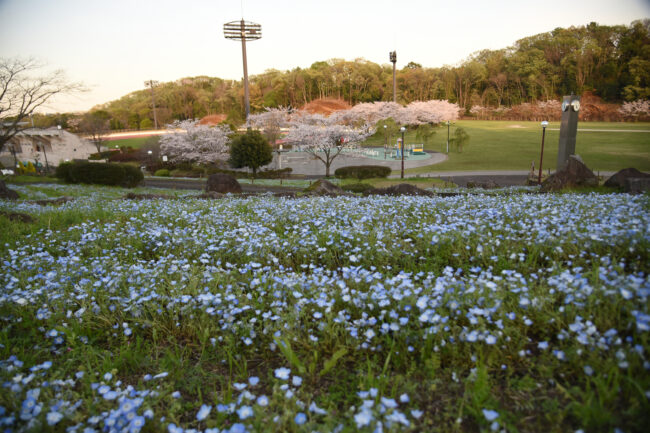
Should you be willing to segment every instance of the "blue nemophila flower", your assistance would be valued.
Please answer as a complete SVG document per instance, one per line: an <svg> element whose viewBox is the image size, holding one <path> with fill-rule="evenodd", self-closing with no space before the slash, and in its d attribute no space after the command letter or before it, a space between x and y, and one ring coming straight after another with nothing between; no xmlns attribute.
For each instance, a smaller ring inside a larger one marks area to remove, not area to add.
<svg viewBox="0 0 650 433"><path fill-rule="evenodd" d="M249 384L254 387L255 386L259 383L259 378L257 376L253 376L248 379Z"/></svg>
<svg viewBox="0 0 650 433"><path fill-rule="evenodd" d="M269 402L268 397L267 397L264 395L257 397L256 403L260 406L264 407L268 406Z"/></svg>
<svg viewBox="0 0 650 433"><path fill-rule="evenodd" d="M307 417L304 413L300 412L298 413L297 413L294 419L294 421L297 425L301 425L305 423L307 421Z"/></svg>
<svg viewBox="0 0 650 433"><path fill-rule="evenodd" d="M60 412L52 411L47 414L46 418L48 425L52 426L53 425L57 424L63 417L63 416Z"/></svg>
<svg viewBox="0 0 650 433"><path fill-rule="evenodd" d="M354 418L357 428L361 428L369 425L370 423L374 418L371 411L367 408L363 408L359 413L355 414Z"/></svg>
<svg viewBox="0 0 650 433"><path fill-rule="evenodd" d="M494 421L499 415L499 413L493 410L489 409L482 409L482 412L485 418L488 422Z"/></svg>
<svg viewBox="0 0 650 433"><path fill-rule="evenodd" d="M179 391L175 391L170 395L174 398L177 399L181 397L181 393Z"/></svg>
<svg viewBox="0 0 650 433"><path fill-rule="evenodd" d="M301 386L302 382L302 378L299 376L295 376L295 374L292 378L292 385L297 387Z"/></svg>
<svg viewBox="0 0 650 433"><path fill-rule="evenodd" d="M196 415L196 419L199 421L202 421L208 416L212 409L212 406L207 405L203 404L199 410Z"/></svg>
<svg viewBox="0 0 650 433"><path fill-rule="evenodd" d="M283 380L288 380L291 372L291 370L287 368L281 367L282 368L275 369L274 373L276 378Z"/></svg>
<svg viewBox="0 0 650 433"><path fill-rule="evenodd" d="M247 406L241 406L237 411L238 417L242 420L244 420L252 416L253 416L253 411L251 407Z"/></svg>

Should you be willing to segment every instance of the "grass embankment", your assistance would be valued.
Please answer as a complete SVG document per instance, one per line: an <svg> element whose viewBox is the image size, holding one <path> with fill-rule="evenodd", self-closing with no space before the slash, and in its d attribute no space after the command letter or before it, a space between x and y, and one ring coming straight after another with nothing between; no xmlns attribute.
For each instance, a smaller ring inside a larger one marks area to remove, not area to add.
<svg viewBox="0 0 650 433"><path fill-rule="evenodd" d="M460 154L452 144L449 150L449 160L438 164L407 170L410 175L432 171L522 170L529 170L533 161L538 170L541 146L542 130L539 122L485 121L464 120L455 122L450 128L452 138L456 127L464 127L471 139ZM650 131L650 123L581 122L578 129L615 130L623 132L578 131L576 151L593 171L616 171L628 167L634 167L642 171L650 171L650 132L624 132L634 130ZM543 170L555 170L559 137L559 122L551 122L546 130ZM446 149L447 127L442 125L424 149L444 153ZM422 143L416 137L415 131L407 131L405 139L406 143ZM382 138L374 137L363 145L383 146L384 142Z"/></svg>
<svg viewBox="0 0 650 433"><path fill-rule="evenodd" d="M648 196L577 194L470 196L446 198L400 197L287 199L268 197L139 201L107 200L120 190L78 187L68 194L82 198L59 208L0 202L0 209L20 210L57 221L57 227L3 240L0 246L0 382L6 384L0 398L5 428L62 431L69 427L139 431L177 431L184 429L269 432L350 431L425 431L432 432L497 430L542 432L589 431L648 431L650 347ZM15 228L24 223L1 221ZM69 188L52 185L58 193Z"/></svg>
<svg viewBox="0 0 650 433"><path fill-rule="evenodd" d="M154 137L159 137L157 136L150 136L148 137L138 137L121 139L113 140L105 142L105 146L110 149L121 148L126 148L130 147L134 149L138 149L143 146L146 142Z"/></svg>

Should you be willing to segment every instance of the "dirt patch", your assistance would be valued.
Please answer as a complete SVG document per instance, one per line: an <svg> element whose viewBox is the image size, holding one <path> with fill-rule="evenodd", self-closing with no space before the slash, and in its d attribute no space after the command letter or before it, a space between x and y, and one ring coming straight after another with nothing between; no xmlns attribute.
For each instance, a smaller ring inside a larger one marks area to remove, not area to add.
<svg viewBox="0 0 650 433"><path fill-rule="evenodd" d="M351 107L346 101L339 99L317 99L308 103L301 108L311 113L315 113L322 114L327 116L337 111L344 110L351 108Z"/></svg>
<svg viewBox="0 0 650 433"><path fill-rule="evenodd" d="M56 205L61 205L70 202L74 200L74 198L66 196L62 196L54 199L49 199L35 200L32 202L41 206Z"/></svg>
<svg viewBox="0 0 650 433"><path fill-rule="evenodd" d="M364 195L381 195L398 196L402 195L419 196L434 196L435 194L431 192L417 187L411 184L404 183L402 184L395 185L385 188L378 188L370 190L364 193Z"/></svg>
<svg viewBox="0 0 650 433"><path fill-rule="evenodd" d="M220 124L226 121L228 115L224 114L214 114L212 115L208 115L202 118L199 122L200 125L207 125L211 126L215 125Z"/></svg>
<svg viewBox="0 0 650 433"><path fill-rule="evenodd" d="M7 218L11 221L17 221L27 223L31 223L35 222L35 218L29 215L24 213L15 212L1 211L0 212L0 216L3 216Z"/></svg>

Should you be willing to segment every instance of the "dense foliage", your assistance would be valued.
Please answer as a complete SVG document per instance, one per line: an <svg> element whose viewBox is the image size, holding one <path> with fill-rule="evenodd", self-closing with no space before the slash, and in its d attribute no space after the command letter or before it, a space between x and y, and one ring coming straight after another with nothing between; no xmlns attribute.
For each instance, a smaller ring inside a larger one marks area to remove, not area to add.
<svg viewBox="0 0 650 433"><path fill-rule="evenodd" d="M648 196L527 194L473 195L446 198L404 197L279 199L271 197L139 201L109 200L101 190L89 188L86 196L60 208L0 202L0 208L32 213L44 230L3 243L0 265L0 423L12 431L199 431L203 432L422 431L647 431L650 388L650 348ZM52 186L47 193L80 194L80 186ZM21 195L45 191L42 187L20 186Z"/></svg>
<svg viewBox="0 0 650 433"><path fill-rule="evenodd" d="M254 177L259 168L270 163L273 158L272 149L267 140L259 131L250 129L243 134L238 135L233 138L230 144L230 153L229 164L234 168L251 168Z"/></svg>
<svg viewBox="0 0 650 433"><path fill-rule="evenodd" d="M77 183L107 185L129 187L134 187L140 183L144 177L142 172L139 167L128 164L102 163L81 162L66 162L58 165L56 169L56 177L61 179L68 183Z"/></svg>
<svg viewBox="0 0 650 433"><path fill-rule="evenodd" d="M391 172L390 167L374 165L362 165L360 166L349 166L341 167L335 170L335 176L341 179L354 178L360 180L374 178L386 178Z"/></svg>
<svg viewBox="0 0 650 433"><path fill-rule="evenodd" d="M650 20L634 21L630 26L608 26L591 23L586 26L563 28L521 39L508 48L497 50L485 50L475 53L457 66L423 67L413 62L397 72L398 102L402 104L437 99L448 100L469 111L473 106L488 107L511 106L555 99L567 94L591 91L607 102L633 101L650 98ZM262 112L265 107L300 107L314 99L326 97L342 98L353 105L363 102L392 101L392 69L390 64L379 65L362 59L351 61L333 59L315 63L307 68L296 68L290 71L269 70L264 73L250 77L251 112ZM242 82L201 76L161 84L155 88L158 123L165 124L176 120L193 119L216 113L227 114L230 122L240 125L244 116ZM110 113L112 129L138 128L150 125L153 119L150 89L143 89L106 104L102 108Z"/></svg>

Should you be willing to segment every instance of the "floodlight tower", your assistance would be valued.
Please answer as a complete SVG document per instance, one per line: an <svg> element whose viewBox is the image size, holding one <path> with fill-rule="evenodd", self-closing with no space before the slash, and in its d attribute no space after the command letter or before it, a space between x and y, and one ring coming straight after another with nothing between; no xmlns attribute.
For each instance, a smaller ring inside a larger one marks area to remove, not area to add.
<svg viewBox="0 0 650 433"><path fill-rule="evenodd" d="M393 51L389 52L389 58L390 60L393 64L393 102L396 102L396 51Z"/></svg>
<svg viewBox="0 0 650 433"><path fill-rule="evenodd" d="M242 45L243 66L244 76L244 84L246 120L247 122L250 113L248 75L247 68L246 43L247 40L256 40L262 37L260 24L250 22L243 20L229 22L224 25L224 38L241 41Z"/></svg>

